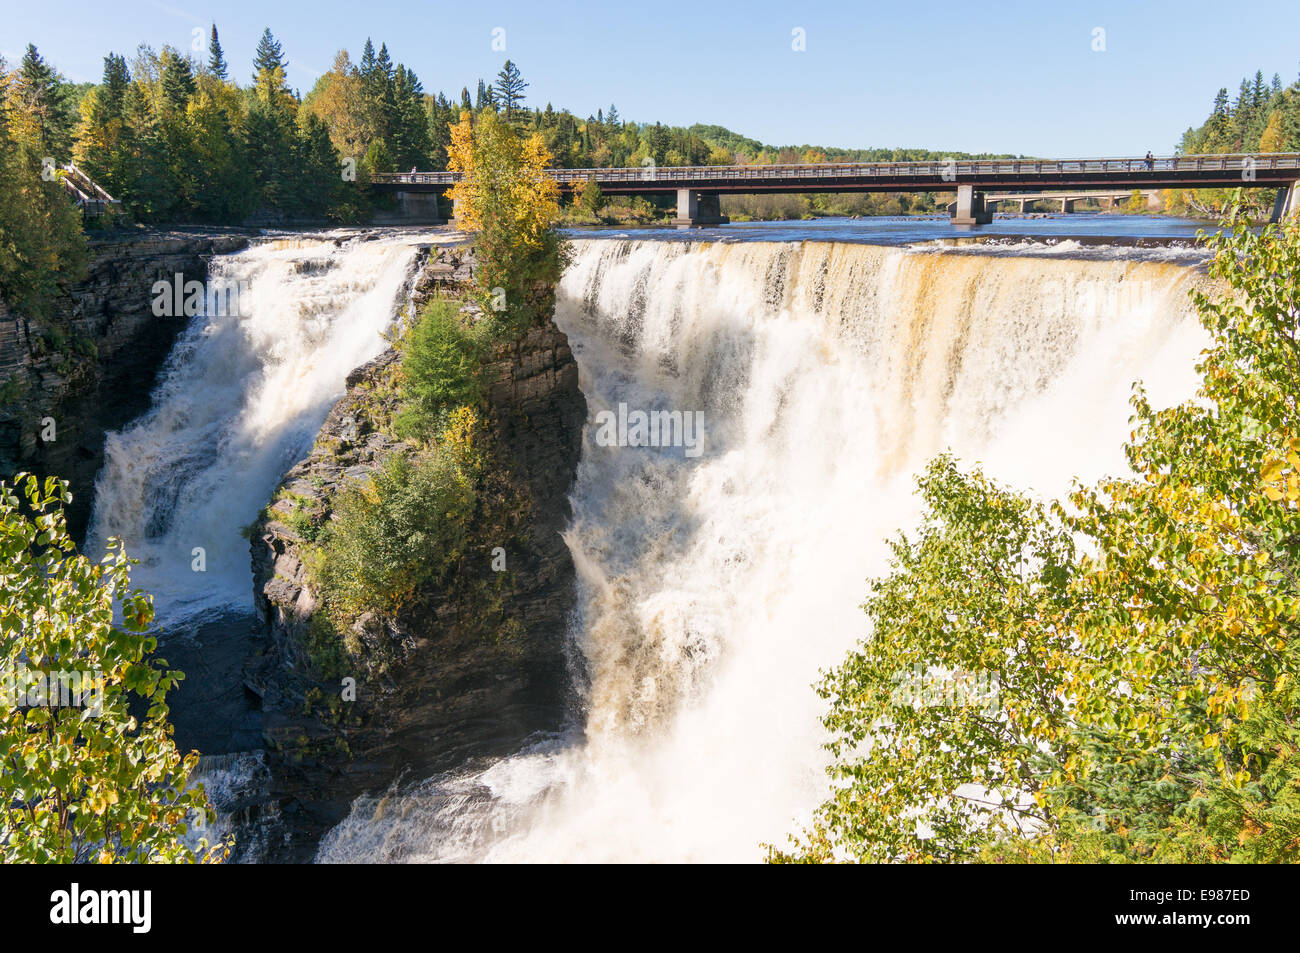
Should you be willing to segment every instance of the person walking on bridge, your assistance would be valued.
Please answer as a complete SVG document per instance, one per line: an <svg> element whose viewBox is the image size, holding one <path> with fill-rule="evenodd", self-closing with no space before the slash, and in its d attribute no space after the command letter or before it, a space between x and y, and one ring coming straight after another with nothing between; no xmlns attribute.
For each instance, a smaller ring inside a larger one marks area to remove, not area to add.
<svg viewBox="0 0 1300 953"><path fill-rule="evenodd" d="M1154 166L1154 160L1151 151L1147 151L1145 158L1146 171L1152 171Z"/></svg>

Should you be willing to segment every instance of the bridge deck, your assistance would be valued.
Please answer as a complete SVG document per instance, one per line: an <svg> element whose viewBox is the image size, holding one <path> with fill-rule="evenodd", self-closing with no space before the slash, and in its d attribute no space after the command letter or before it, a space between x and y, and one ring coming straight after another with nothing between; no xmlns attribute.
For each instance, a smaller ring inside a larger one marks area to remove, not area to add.
<svg viewBox="0 0 1300 953"><path fill-rule="evenodd" d="M1128 198L1135 189L1123 189L1097 188L1085 191L1074 190L1058 191L1042 191L1009 193L1003 192L985 192L985 201L1052 200L1086 197L1091 198ZM1152 195L1160 190L1149 188L1136 188L1142 195Z"/></svg>
<svg viewBox="0 0 1300 953"><path fill-rule="evenodd" d="M1149 163L1142 158L946 160L916 162L815 164L547 170L566 191L593 178L609 194L653 194L688 189L710 192L748 192L954 191L959 184L976 188L1065 189L1072 190L1134 188L1273 186L1300 180L1300 153L1170 156L1157 158ZM459 178L451 172L375 174L374 185L388 191L443 191Z"/></svg>

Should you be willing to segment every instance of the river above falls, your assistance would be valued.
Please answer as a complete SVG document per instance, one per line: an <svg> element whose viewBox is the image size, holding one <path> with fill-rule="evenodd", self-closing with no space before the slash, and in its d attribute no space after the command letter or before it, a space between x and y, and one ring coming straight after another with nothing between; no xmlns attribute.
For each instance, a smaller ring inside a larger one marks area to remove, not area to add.
<svg viewBox="0 0 1300 953"><path fill-rule="evenodd" d="M567 229L566 234L573 238L593 238L738 242L757 241L806 241L847 242L899 246L949 239L972 239L979 242L1015 243L1023 239L1054 243L1071 241L1081 246L1115 238L1117 244L1131 244L1138 239L1153 239L1180 244L1192 244L1199 230L1216 231L1215 223L1203 220L1164 216L1082 212L1078 213L999 217L984 227L952 225L947 215L921 216L884 216L860 218L832 217L808 220L736 222L718 227L663 226L640 228L589 226Z"/></svg>

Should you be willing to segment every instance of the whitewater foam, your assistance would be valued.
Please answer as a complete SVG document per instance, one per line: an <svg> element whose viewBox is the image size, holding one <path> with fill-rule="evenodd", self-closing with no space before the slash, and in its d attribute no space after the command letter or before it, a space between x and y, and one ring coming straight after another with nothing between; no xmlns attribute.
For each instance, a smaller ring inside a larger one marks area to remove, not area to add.
<svg viewBox="0 0 1300 953"><path fill-rule="evenodd" d="M703 409L709 423L706 451L695 459L675 448L601 446L587 429L566 538L579 574L573 637L584 704L571 733L541 740L516 756L360 801L322 843L319 860L755 860L764 841L782 843L825 794L822 707L810 684L868 632L861 609L868 577L885 571L888 538L918 516L911 478L929 457L947 447L1004 481L1045 494L1062 494L1072 479L1122 472L1131 381L1143 378L1155 403L1184 399L1195 390L1194 358L1206 342L1185 295L1198 272L1173 262L928 254L898 248L826 243L700 243L582 240L560 286L557 321L571 338L592 420L622 403L650 410Z"/></svg>
<svg viewBox="0 0 1300 953"><path fill-rule="evenodd" d="M90 537L102 549L110 536L122 537L131 556L140 560L131 581L154 595L158 621L172 624L214 612L250 608L250 560L247 540L240 534L268 501L283 473L308 451L330 407L342 395L347 373L384 350L383 334L402 305L420 245L448 237L405 234L378 239L352 235L277 237L210 262L209 279L245 287L238 313L222 308L193 317L174 346L153 396L151 410L124 429L107 435L104 465L97 479Z"/></svg>

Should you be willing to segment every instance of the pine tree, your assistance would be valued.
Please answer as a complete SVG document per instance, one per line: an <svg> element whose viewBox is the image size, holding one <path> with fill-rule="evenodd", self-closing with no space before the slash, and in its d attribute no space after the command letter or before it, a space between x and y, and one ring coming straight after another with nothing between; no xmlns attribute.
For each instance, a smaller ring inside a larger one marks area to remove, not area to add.
<svg viewBox="0 0 1300 953"><path fill-rule="evenodd" d="M285 112L259 99L250 108L244 124L244 149L253 175L256 206L265 210L285 210L292 206L291 198L295 193L295 132L291 121Z"/></svg>
<svg viewBox="0 0 1300 953"><path fill-rule="evenodd" d="M462 87L461 96L461 109L468 111L473 108L469 91L467 87Z"/></svg>
<svg viewBox="0 0 1300 953"><path fill-rule="evenodd" d="M104 58L104 68L101 83L101 103L106 119L122 119L124 98L131 80L125 57L111 53Z"/></svg>
<svg viewBox="0 0 1300 953"><path fill-rule="evenodd" d="M81 116L76 133L72 160L112 194L116 194L116 184L108 180L113 158L119 146L122 133L124 100L129 83L129 77L124 59L111 53L104 58L103 76L100 85L89 92L80 105Z"/></svg>
<svg viewBox="0 0 1300 953"><path fill-rule="evenodd" d="M369 173L386 173L395 171L392 156L384 139L375 139L370 144L362 164Z"/></svg>
<svg viewBox="0 0 1300 953"><path fill-rule="evenodd" d="M391 62L385 45L381 46L380 52L377 56L372 41L367 38L357 72L360 82L360 103L362 138L367 148L377 140L386 139L392 134L392 126L395 114L394 79Z"/></svg>
<svg viewBox="0 0 1300 953"><path fill-rule="evenodd" d="M1248 80L1243 78L1240 83L1237 97L1232 110L1233 114L1237 115L1244 111L1249 109L1251 105L1251 95L1250 86Z"/></svg>
<svg viewBox="0 0 1300 953"><path fill-rule="evenodd" d="M29 43L22 59L19 72L21 81L26 88L27 95L45 102L52 101L56 95L59 82L56 72L39 53L36 47Z"/></svg>
<svg viewBox="0 0 1300 953"><path fill-rule="evenodd" d="M268 27L264 29L255 54L253 78L256 82L264 71L280 70L282 74L285 69L281 44L276 40Z"/></svg>
<svg viewBox="0 0 1300 953"><path fill-rule="evenodd" d="M367 37L363 49L361 57L357 66L358 75L364 79L370 77L374 74L376 65L376 57L375 52L371 38Z"/></svg>
<svg viewBox="0 0 1300 953"><path fill-rule="evenodd" d="M223 50L219 41L218 31L214 23L211 28L209 43L209 52L208 71L215 77L224 81L228 76L228 65L224 57Z"/></svg>
<svg viewBox="0 0 1300 953"><path fill-rule="evenodd" d="M198 159L194 145L194 129L188 119L187 110L197 88L189 60L170 47L164 47L160 58L161 70L160 88L162 92L159 131L163 143L166 166L159 171L166 177L167 218L191 218L198 206Z"/></svg>
<svg viewBox="0 0 1300 953"><path fill-rule="evenodd" d="M171 185L167 175L166 141L161 134L159 121L152 108L149 95L141 82L130 83L124 98L122 133L118 148L113 154L110 180L118 191L115 196L121 200L132 218L138 221L154 221L166 215L171 201Z"/></svg>
<svg viewBox="0 0 1300 953"><path fill-rule="evenodd" d="M331 142L328 128L318 116L308 113L300 135L299 150L302 160L300 177L296 185L296 205L298 209L314 217L325 217L342 201L344 185L339 173L339 157Z"/></svg>
<svg viewBox="0 0 1300 953"><path fill-rule="evenodd" d="M374 72L377 77L385 81L393 79L395 75L395 70L390 56L385 43L381 43L381 47L375 60L374 68Z"/></svg>
<svg viewBox="0 0 1300 953"><path fill-rule="evenodd" d="M516 110L524 99L524 90L530 85L523 81L520 71L514 62L508 59L499 73L495 86L495 100L504 106L506 119L511 121Z"/></svg>
<svg viewBox="0 0 1300 953"><path fill-rule="evenodd" d="M375 120L379 135L387 140L394 136L399 124L399 111L397 89L397 70L394 66L385 44L382 42L376 59L373 77L373 92L372 105L375 111Z"/></svg>
<svg viewBox="0 0 1300 953"><path fill-rule="evenodd" d="M446 170L447 149L450 144L450 125L458 119L459 110L453 108L453 104L440 92L437 97L430 102L428 110L428 124L430 140L430 167L436 171ZM462 98L468 98L468 90L462 89Z"/></svg>
<svg viewBox="0 0 1300 953"><path fill-rule="evenodd" d="M285 80L286 66L281 45L274 37L270 30L266 28L259 42L254 59L254 72L253 76L258 94L264 101L277 105L290 95Z"/></svg>
<svg viewBox="0 0 1300 953"><path fill-rule="evenodd" d="M70 145L71 121L66 110L66 91L60 76L41 56L34 45L28 44L19 68L14 92L17 96L17 112L10 117L16 137L28 147L59 158L67 157Z"/></svg>
<svg viewBox="0 0 1300 953"><path fill-rule="evenodd" d="M1252 102L1252 91L1248 80L1243 78L1240 84L1237 99L1232 110L1233 134L1230 145L1231 151L1244 151L1255 113L1255 109Z"/></svg>
<svg viewBox="0 0 1300 953"><path fill-rule="evenodd" d="M1227 143L1231 128L1231 116L1229 106L1228 93L1226 88L1220 88L1215 98L1211 116L1206 127L1206 139L1200 144L1205 151L1220 151Z"/></svg>
<svg viewBox="0 0 1300 953"><path fill-rule="evenodd" d="M191 67L187 58L181 56L169 48L165 48L162 55L163 69L161 83L164 102L173 109L184 111L196 90L196 86Z"/></svg>
<svg viewBox="0 0 1300 953"><path fill-rule="evenodd" d="M414 72L399 64L395 74L394 85L396 105L396 113L393 124L392 143L395 161L399 169L414 168L428 168L431 145L429 125L423 104L423 88Z"/></svg>

